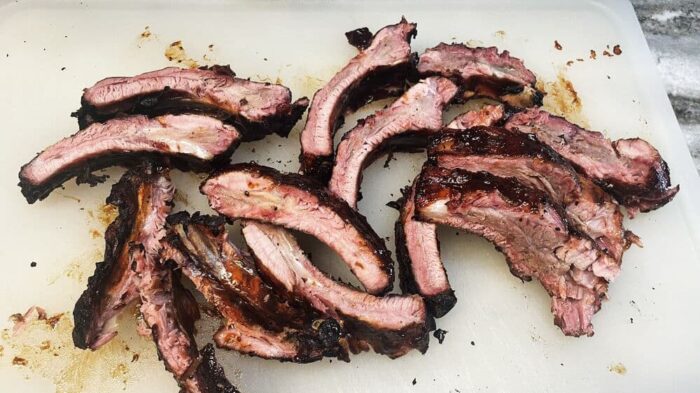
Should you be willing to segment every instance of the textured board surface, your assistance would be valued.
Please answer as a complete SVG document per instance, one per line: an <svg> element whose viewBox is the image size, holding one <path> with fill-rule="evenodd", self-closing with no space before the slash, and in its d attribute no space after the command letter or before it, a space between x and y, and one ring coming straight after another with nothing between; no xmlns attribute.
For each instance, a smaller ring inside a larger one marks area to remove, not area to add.
<svg viewBox="0 0 700 393"><path fill-rule="evenodd" d="M284 364L217 351L230 378L244 392L422 392L699 391L700 303L697 291L700 268L700 217L696 206L700 185L695 169L630 4L621 1L433 2L192 2L86 2L9 2L0 8L0 106L3 114L0 141L0 207L3 220L0 253L0 328L11 328L10 315L39 304L51 315L70 312L103 249L101 234L109 220L101 205L121 170L111 170L109 183L93 188L68 184L45 201L27 206L16 185L19 167L45 146L77 130L77 122L68 115L79 106L80 90L107 76L130 75L174 64L163 55L172 42L181 41L185 52L171 55L196 64L230 64L238 75L288 84L296 97L311 94L355 53L342 33L364 25L375 31L405 16L419 25L413 48L419 52L441 41L498 46L523 59L551 92L546 106L613 138L640 136L655 145L670 164L673 183L681 183L681 192L672 203L660 210L625 222L643 240L645 248L633 248L625 255L622 274L611 286L609 299L594 319L596 335L590 338L565 338L552 322L547 295L537 283L522 283L510 274L502 257L489 243L464 233L445 229L440 232L443 256L459 302L437 325L448 332L442 345L433 338L427 354L412 353L394 361L372 353L354 356L349 364L325 361L308 365ZM63 316L53 328L42 320L15 334L5 330L1 338L0 377L5 392L175 392L178 388L156 357L153 345L133 332L132 316L123 317L119 338L97 353L71 349L69 316ZM382 158L366 170L359 208L393 249L393 225L398 213L386 206L416 174L424 158L423 154L397 154L386 169ZM299 125L287 140L275 137L239 147L233 161L255 160L283 170L297 171ZM209 211L196 187L201 178L176 172L177 208ZM333 274L345 275L332 253L308 239L303 240L317 263ZM208 318L200 323L199 345L209 340L217 322ZM345 130L385 101L347 119ZM569 80L581 105L572 104ZM621 55L603 55L619 44Z"/></svg>

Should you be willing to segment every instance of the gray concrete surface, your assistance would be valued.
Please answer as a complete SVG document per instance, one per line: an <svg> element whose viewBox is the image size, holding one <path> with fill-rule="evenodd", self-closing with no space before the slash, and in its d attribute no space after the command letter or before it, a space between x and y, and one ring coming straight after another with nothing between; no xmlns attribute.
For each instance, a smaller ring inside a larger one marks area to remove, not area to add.
<svg viewBox="0 0 700 393"><path fill-rule="evenodd" d="M668 94L695 161L696 167L700 173L700 0L631 0L665 85Z"/></svg>

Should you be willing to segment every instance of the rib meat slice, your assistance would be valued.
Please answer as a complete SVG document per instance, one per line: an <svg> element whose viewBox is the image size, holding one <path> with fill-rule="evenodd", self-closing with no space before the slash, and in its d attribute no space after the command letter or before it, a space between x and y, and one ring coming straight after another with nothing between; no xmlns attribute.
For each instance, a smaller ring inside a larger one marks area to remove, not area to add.
<svg viewBox="0 0 700 393"><path fill-rule="evenodd" d="M400 215L395 225L396 253L399 267L400 283L403 292L420 294L424 298L431 315L438 318L443 316L455 306L457 299L450 285L447 274L440 257L440 247L435 224L414 220L414 185L403 191L404 195L398 202L400 209Z"/></svg>
<svg viewBox="0 0 700 393"><path fill-rule="evenodd" d="M442 110L457 92L457 87L447 79L439 77L430 77L416 84L389 107L359 122L357 126L344 135L338 147L332 174L329 184L330 191L348 203L351 207L356 208L362 176L362 171L391 139L400 136L406 138L416 137L425 140L425 136L442 128Z"/></svg>
<svg viewBox="0 0 700 393"><path fill-rule="evenodd" d="M241 131L245 140L254 140L259 139L272 132L286 136L299 119L308 105L308 99L302 98L292 104L290 90L282 85L258 82L237 78L229 66L216 66L188 69L170 67L130 77L115 77L103 79L84 91L81 102L82 106L74 115L78 118L80 127L84 128L95 122L102 122L122 114L142 114L154 116L166 113L199 112L211 115L227 122L235 124Z"/></svg>
<svg viewBox="0 0 700 393"><path fill-rule="evenodd" d="M216 345L259 357L299 362L309 362L318 360L325 356L334 356L346 361L347 355L341 329L336 320L320 318L308 307L273 289L258 276L254 263L248 255L244 254L228 241L223 219L216 217L195 215L191 217L187 213L181 212L168 218L169 232L165 244L164 259L174 261L206 299L222 316L224 324L215 335Z"/></svg>
<svg viewBox="0 0 700 393"><path fill-rule="evenodd" d="M21 191L29 203L45 198L53 190L72 177L78 176L77 183L88 182L92 184L102 180L90 174L92 170L99 169L112 165L128 165L136 156L166 156L174 158L176 164L183 169L204 169L213 162L226 160L238 144L241 136L236 129L210 117L198 115L165 115L150 119L144 116L133 116L110 120L104 123L96 123L50 146L21 168L19 175Z"/></svg>
<svg viewBox="0 0 700 393"><path fill-rule="evenodd" d="M358 291L348 286L335 282L320 271L310 262L291 234L286 229L249 221L244 223L243 233L247 243L253 252L263 273L288 291L308 301L312 306L326 315L343 321L354 349L358 350L369 345L378 353L385 354L393 358L401 356L415 348L425 353L428 345L428 332L433 322L427 314L422 299L415 295L406 296L388 295L384 297L378 297Z"/></svg>
<svg viewBox="0 0 700 393"><path fill-rule="evenodd" d="M179 307L183 300L179 295L186 291L184 288L176 289L179 284L170 268L160 263L158 255L147 251L143 244L135 243L130 248L130 259L142 304L140 310L156 344L159 356L163 361L167 370L171 372L183 391L188 393L223 392L232 393L238 391L225 377L223 370L216 361L211 345L205 347L199 353L194 337L194 320Z"/></svg>
<svg viewBox="0 0 700 393"><path fill-rule="evenodd" d="M409 41L416 35L416 25L403 19L400 23L384 27L372 37L366 28L347 33L350 42L361 51L323 87L314 94L306 124L301 134L301 173L314 177L325 183L330 175L333 152L333 137L342 120L343 113L351 102L358 100L358 96L364 99L369 95L374 95L379 80L384 80L386 76L396 79L407 74L412 66L412 55Z"/></svg>
<svg viewBox="0 0 700 393"><path fill-rule="evenodd" d="M241 218L265 222L297 230L314 236L328 245L338 253L369 293L380 294L390 290L393 282L393 271L392 260L383 240L375 233L363 216L308 177L295 174L283 174L271 168L251 163L249 164L237 164L222 172L213 175L203 182L200 191L208 197L210 206L215 210L231 218Z"/></svg>
<svg viewBox="0 0 700 393"><path fill-rule="evenodd" d="M657 150L647 142L639 138L623 139L611 141L601 133L584 129L561 118L539 109L530 109L513 115L504 126L508 129L535 135L539 141L547 145L575 166L577 170L591 178L624 205L632 217L637 211L647 212L660 207L672 200L679 190L679 186L671 187L669 168Z"/></svg>
<svg viewBox="0 0 700 393"><path fill-rule="evenodd" d="M487 104L476 110L468 111L457 116L448 124L446 128L459 130L466 129L478 126L496 126L505 116L505 111L503 105Z"/></svg>
<svg viewBox="0 0 700 393"><path fill-rule="evenodd" d="M142 243L152 250L157 250L158 237L163 235L156 225L166 212L174 191L168 177L168 170L154 163L144 163L127 172L112 188L111 193L106 202L118 209L118 216L108 227L105 233L105 249L104 260L96 264L95 273L88 280L87 288L76 303L73 314L75 326L73 332L73 341L77 348L97 349L117 334L116 318L125 307L138 299L138 292L134 282L134 277L129 265L128 245L133 242Z"/></svg>
<svg viewBox="0 0 700 393"><path fill-rule="evenodd" d="M461 169L471 172L487 172L499 177L513 178L521 183L544 192L554 201L564 207L567 219L572 226L595 242L600 249L608 253L620 264L624 250L629 246L629 241L638 241L634 235L624 230L622 222L623 218L618 205L609 195L584 176L579 176L571 166L552 150L539 142L531 135L512 132L501 128L489 127L476 127L464 131L442 133L431 140L428 151L432 161L439 166L450 169Z"/></svg>
<svg viewBox="0 0 700 393"><path fill-rule="evenodd" d="M565 220L544 193L525 186L511 179L499 178L483 172L475 173L429 166L424 167L416 186L415 208L416 218L438 224L443 224L463 229L483 237L491 242L505 255L513 274L526 281L534 277L540 281L552 298L552 307L556 323L567 336L593 335L591 318L599 309L607 290L607 281L599 271L607 272L614 263L589 240L579 236L568 228Z"/></svg>
<svg viewBox="0 0 700 393"><path fill-rule="evenodd" d="M450 78L462 87L464 100L474 97L486 97L500 100L514 107L521 107L538 106L542 104L543 93L535 88L536 78L534 74L526 68L520 59L511 56L507 50L499 54L497 47L484 47L471 48L461 44L449 44L441 43L435 47L428 49L419 57L418 72L422 75L440 75Z"/></svg>

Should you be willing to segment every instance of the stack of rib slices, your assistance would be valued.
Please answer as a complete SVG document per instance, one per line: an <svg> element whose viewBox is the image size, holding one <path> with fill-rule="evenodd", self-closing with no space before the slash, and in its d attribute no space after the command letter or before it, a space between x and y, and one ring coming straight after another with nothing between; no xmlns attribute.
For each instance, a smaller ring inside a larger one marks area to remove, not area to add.
<svg viewBox="0 0 700 393"><path fill-rule="evenodd" d="M611 141L598 132L589 131L541 109L543 93L536 89L536 76L506 51L442 43L417 56L409 46L417 25L404 20L371 33L366 27L346 33L347 39L360 52L308 101L305 97L294 101L287 87L239 78L225 65L193 69L167 68L135 76L107 78L86 89L76 115L81 130L44 150L20 170L20 187L29 204L43 199L69 179L93 185L106 179L93 171L114 165L128 168L106 199L119 213L105 232L105 253L74 309L74 345L96 350L117 335L116 319L130 304L139 304L139 331L152 337L165 365L185 392L235 392L215 358L212 344L199 348L193 339L200 306L188 288L194 288L219 315L222 327L213 335L216 346L255 356L294 362L312 362L327 356L349 361L349 354L369 350L395 358L415 349L425 353L434 321L455 307L456 299L441 261L435 225L448 225L484 237L503 253L512 273L524 280L537 279L549 293L555 322L567 336L593 335L591 318L600 308L610 282L619 274L623 252L639 238L623 228L622 206L630 216L664 206L679 190L671 185L667 166L654 147L639 138ZM414 182L403 190L395 236L402 294L391 294L394 262L383 240L356 209L363 169L387 149L426 149L428 159ZM238 143L260 139L273 132L285 137L309 106L309 112L301 135L300 174L287 174L253 163L229 164ZM174 190L169 174L171 168L210 173L199 189L219 216L185 212L172 213ZM289 229L312 235L334 249L365 289L334 281L310 261ZM345 115L376 99L396 97L394 102L359 122L334 146L334 135ZM445 108L474 98L486 99L482 106L443 124ZM226 223L240 221L246 249L229 242Z"/></svg>

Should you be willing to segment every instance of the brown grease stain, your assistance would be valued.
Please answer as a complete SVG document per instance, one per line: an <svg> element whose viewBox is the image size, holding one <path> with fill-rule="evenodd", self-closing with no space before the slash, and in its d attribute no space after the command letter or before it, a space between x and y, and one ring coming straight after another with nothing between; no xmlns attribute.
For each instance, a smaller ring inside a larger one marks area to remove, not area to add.
<svg viewBox="0 0 700 393"><path fill-rule="evenodd" d="M609 371L615 373L619 375L625 375L627 372L627 370L623 363L617 363L609 366Z"/></svg>
<svg viewBox="0 0 700 393"><path fill-rule="evenodd" d="M102 237L102 233L99 231L95 229L90 229L90 235L93 239L97 239Z"/></svg>
<svg viewBox="0 0 700 393"><path fill-rule="evenodd" d="M546 82L537 81L537 88L546 92L543 104L544 109L556 115L564 117L568 120L585 128L588 128L588 120L583 116L582 109L582 103L575 88L570 80L565 75L563 71L559 71L556 81Z"/></svg>
<svg viewBox="0 0 700 393"><path fill-rule="evenodd" d="M143 368L151 370L161 366L151 340L132 334L124 339L118 335L97 351L83 350L74 347L71 335L74 326L68 313L59 313L49 317L34 313L32 317L23 320L21 328L13 333L11 329L3 329L1 335L4 347L12 358L12 365L23 367L26 378L37 375L52 381L57 393L92 392L112 391L120 385L124 388L135 376L129 366L133 359L139 359L139 362L150 362ZM133 313L125 312L120 319L120 334L125 334L129 330L134 331ZM143 379L146 375L137 375L135 379ZM128 340L129 346L124 341Z"/></svg>
<svg viewBox="0 0 700 393"><path fill-rule="evenodd" d="M299 96L313 97L314 94L326 84L326 80L321 79L315 76L309 75L304 76L300 77L298 82L299 88Z"/></svg>
<svg viewBox="0 0 700 393"><path fill-rule="evenodd" d="M196 68L200 66L197 61L189 57L188 56L181 41L178 40L170 44L165 50L164 54L167 59L172 62L175 62L190 68Z"/></svg>
<svg viewBox="0 0 700 393"><path fill-rule="evenodd" d="M138 35L137 40L137 47L140 48L146 43L157 39L157 35L151 32L150 30L150 26L145 26L144 30Z"/></svg>

